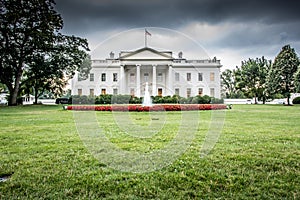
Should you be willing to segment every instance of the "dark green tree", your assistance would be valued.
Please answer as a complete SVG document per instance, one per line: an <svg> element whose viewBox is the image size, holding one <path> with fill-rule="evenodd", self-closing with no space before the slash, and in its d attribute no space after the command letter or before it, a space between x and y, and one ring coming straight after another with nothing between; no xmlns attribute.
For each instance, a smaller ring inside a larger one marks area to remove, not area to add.
<svg viewBox="0 0 300 200"><path fill-rule="evenodd" d="M228 69L227 69L223 72L222 72L221 76L222 94L224 98L243 98L245 97L243 93L238 86L239 83L241 79L241 73L239 68L237 68L232 70Z"/></svg>
<svg viewBox="0 0 300 200"><path fill-rule="evenodd" d="M52 66L50 61L46 61L44 57L35 57L35 62L30 65L30 69L29 70L25 69L24 71L23 79L21 83L21 88L24 92L22 93L29 94L33 94L35 97L35 104L37 104L38 98L46 92L50 92L57 95L57 94L61 94L63 93L63 89L67 84L68 83L66 78L65 78L63 70L62 70L57 69L55 72L54 69L56 69Z"/></svg>
<svg viewBox="0 0 300 200"><path fill-rule="evenodd" d="M276 57L269 73L268 80L268 91L271 95L274 94L281 94L288 99L287 100L288 105L290 105L290 101L291 93L295 91L296 87L295 86L295 74L297 71L299 67L300 62L298 57L294 49L289 46L291 45L285 45L280 52Z"/></svg>
<svg viewBox="0 0 300 200"><path fill-rule="evenodd" d="M8 91L7 90L7 88L5 84L0 83L0 92Z"/></svg>
<svg viewBox="0 0 300 200"><path fill-rule="evenodd" d="M263 56L262 58L250 59L246 61L242 62L242 65L240 69L241 71L241 77L239 85L239 87L244 93L247 97L254 98L256 104L258 98L263 100L264 104L266 99L267 78L269 70L271 65L271 61L266 60Z"/></svg>
<svg viewBox="0 0 300 200"><path fill-rule="evenodd" d="M298 70L296 73L294 78L295 84L295 92L300 93L300 66Z"/></svg>
<svg viewBox="0 0 300 200"><path fill-rule="evenodd" d="M63 22L61 16L54 10L55 0L34 0L30 1L24 0L0 0L0 81L6 85L10 93L9 102L10 105L16 105L18 96L23 81L36 78L41 71L42 78L47 72L51 80L52 77L60 78L62 74L68 77L72 77L74 73L80 66L83 60L86 56L86 50L88 50L88 45L86 40L73 36L66 36L59 33L63 26ZM48 66L50 69L43 69ZM26 70L26 78L24 76ZM60 74L58 77L56 73Z"/></svg>
<svg viewBox="0 0 300 200"><path fill-rule="evenodd" d="M74 71L79 70L86 78L91 68L90 63L90 56L83 51L79 51L75 53L80 47L75 43L74 44L74 39L70 38L69 39L60 44L56 44L55 47L50 54L36 55L33 60L33 62L24 71L24 79L21 84L27 92L34 94L35 98L35 102L36 104L38 99L44 92L50 92L58 96L63 94L65 86L68 84L68 80L73 77ZM82 61L83 59L83 63L79 66L76 66ZM75 38L75 41L81 39L79 38ZM66 58L65 55L70 55Z"/></svg>
<svg viewBox="0 0 300 200"><path fill-rule="evenodd" d="M244 82L242 80L242 70L238 67L236 67L236 68L233 72L235 80L235 88L236 92L233 97L234 98L246 98L246 97L242 89L243 87Z"/></svg>
<svg viewBox="0 0 300 200"><path fill-rule="evenodd" d="M235 82L233 70L227 69L221 73L221 83L223 96L226 98L232 98L232 97L235 92Z"/></svg>
<svg viewBox="0 0 300 200"><path fill-rule="evenodd" d="M78 71L78 79L81 80L86 80L88 78L89 74L90 71L92 67L91 66L91 59L90 55L87 55L85 59L83 61L81 65L79 70Z"/></svg>
<svg viewBox="0 0 300 200"><path fill-rule="evenodd" d="M257 86L258 90L258 96L263 102L264 105L267 99L268 77L268 75L272 65L272 60L266 60L263 56L262 58L256 59L258 63L259 67L259 81Z"/></svg>

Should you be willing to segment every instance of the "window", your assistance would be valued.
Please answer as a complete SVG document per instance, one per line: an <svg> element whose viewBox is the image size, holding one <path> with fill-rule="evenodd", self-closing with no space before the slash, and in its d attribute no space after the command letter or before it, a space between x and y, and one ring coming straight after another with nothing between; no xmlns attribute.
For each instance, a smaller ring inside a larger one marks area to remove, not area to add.
<svg viewBox="0 0 300 200"><path fill-rule="evenodd" d="M179 73L175 73L175 81L179 82L178 81L180 80L179 75Z"/></svg>
<svg viewBox="0 0 300 200"><path fill-rule="evenodd" d="M179 88L175 88L175 95L179 96Z"/></svg>
<svg viewBox="0 0 300 200"><path fill-rule="evenodd" d="M90 96L94 96L94 89L90 89Z"/></svg>
<svg viewBox="0 0 300 200"><path fill-rule="evenodd" d="M118 94L118 90L119 89L115 88L113 90L113 95L117 95Z"/></svg>
<svg viewBox="0 0 300 200"><path fill-rule="evenodd" d="M215 89L214 88L210 88L210 97L215 97Z"/></svg>
<svg viewBox="0 0 300 200"><path fill-rule="evenodd" d="M135 96L135 89L133 88L131 88L130 91L131 96Z"/></svg>
<svg viewBox="0 0 300 200"><path fill-rule="evenodd" d="M191 97L191 88L187 88L187 97Z"/></svg>
<svg viewBox="0 0 300 200"><path fill-rule="evenodd" d="M130 82L133 83L135 82L135 74L134 73L130 73Z"/></svg>
<svg viewBox="0 0 300 200"><path fill-rule="evenodd" d="M198 73L198 81L203 81L203 74L202 73Z"/></svg>
<svg viewBox="0 0 300 200"><path fill-rule="evenodd" d="M90 81L94 81L94 73L91 73L90 76Z"/></svg>
<svg viewBox="0 0 300 200"><path fill-rule="evenodd" d="M215 74L216 73L212 72L210 74L210 81L215 81Z"/></svg>
<svg viewBox="0 0 300 200"><path fill-rule="evenodd" d="M203 95L203 88L198 88L198 95L201 96Z"/></svg>
<svg viewBox="0 0 300 200"><path fill-rule="evenodd" d="M163 80L162 73L158 73L157 80L158 82L162 82Z"/></svg>
<svg viewBox="0 0 300 200"><path fill-rule="evenodd" d="M101 76L101 81L104 82L106 81L106 73L102 73Z"/></svg>
<svg viewBox="0 0 300 200"><path fill-rule="evenodd" d="M117 73L113 73L113 82L117 82L118 80L118 74Z"/></svg>
<svg viewBox="0 0 300 200"><path fill-rule="evenodd" d="M187 73L187 81L191 81L191 73Z"/></svg>
<svg viewBox="0 0 300 200"><path fill-rule="evenodd" d="M82 94L82 89L78 89L78 95L81 96Z"/></svg>
<svg viewBox="0 0 300 200"><path fill-rule="evenodd" d="M106 93L106 89L104 88L101 89L101 94L105 95Z"/></svg>
<svg viewBox="0 0 300 200"><path fill-rule="evenodd" d="M144 81L147 82L149 81L149 73L144 73Z"/></svg>

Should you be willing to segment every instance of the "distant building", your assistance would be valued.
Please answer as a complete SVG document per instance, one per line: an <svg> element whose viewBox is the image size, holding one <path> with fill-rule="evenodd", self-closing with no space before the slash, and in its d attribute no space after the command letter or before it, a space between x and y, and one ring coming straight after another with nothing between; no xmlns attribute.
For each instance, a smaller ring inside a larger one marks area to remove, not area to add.
<svg viewBox="0 0 300 200"><path fill-rule="evenodd" d="M8 103L7 98L9 94L5 92L6 93L0 93L0 105L7 105Z"/></svg>
<svg viewBox="0 0 300 200"><path fill-rule="evenodd" d="M30 95L27 94L25 95L23 95L22 98L22 104L25 105L30 105L34 104L35 98L34 96L29 94Z"/></svg>
<svg viewBox="0 0 300 200"><path fill-rule="evenodd" d="M220 98L220 70L221 66L220 61L215 58L211 59L195 60L188 60L183 57L183 53L179 51L178 58L174 58L172 51L158 51L149 47L145 47L134 51L124 51L120 52L119 57L115 58L113 51L106 60L92 60L92 67L88 79L84 80L80 80L77 73L72 80L72 95L82 95L119 94L128 94L139 97L144 95L146 82L148 82L150 95L155 96L159 95L166 96L179 95L183 97L187 97L199 95L208 95L212 97Z"/></svg>

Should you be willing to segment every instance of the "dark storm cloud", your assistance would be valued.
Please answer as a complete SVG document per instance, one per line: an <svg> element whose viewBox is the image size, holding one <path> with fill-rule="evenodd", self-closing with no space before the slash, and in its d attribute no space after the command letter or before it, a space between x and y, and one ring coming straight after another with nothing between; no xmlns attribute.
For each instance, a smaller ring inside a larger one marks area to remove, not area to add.
<svg viewBox="0 0 300 200"><path fill-rule="evenodd" d="M291 44L299 53L300 47L300 0L185 0L56 0L57 5L56 9L62 15L64 22L64 27L63 32L67 34L74 34L88 39L91 47L96 47L103 41L117 33L134 28L149 27L160 27L172 29L186 34L205 47L210 51L218 54L223 62L224 66L234 66L239 65L241 60L247 59L250 56L260 56L265 55L273 59L284 44ZM160 43L172 43L171 40L164 38ZM118 42L115 49L121 48ZM113 46L108 48L113 50Z"/></svg>
<svg viewBox="0 0 300 200"><path fill-rule="evenodd" d="M232 30L225 33L221 33L219 38L214 41L214 44L220 47L229 47L227 46L236 47L254 46L259 45L271 45L275 43L281 44L288 43L291 41L300 41L300 22L294 22L296 23L276 24L268 24L270 25L256 23L252 23L249 25L245 26L242 24L234 26Z"/></svg>
<svg viewBox="0 0 300 200"><path fill-rule="evenodd" d="M63 16L65 23L65 30L69 32L87 31L90 29L109 29L117 27L130 28L134 27L155 26L159 26L173 28L179 27L193 21L202 22L213 24L225 22L256 22L267 24L272 24L292 22L300 20L300 1L294 0L277 1L271 0L250 0L246 1L240 0L153 0L87 0L56 0L58 12Z"/></svg>

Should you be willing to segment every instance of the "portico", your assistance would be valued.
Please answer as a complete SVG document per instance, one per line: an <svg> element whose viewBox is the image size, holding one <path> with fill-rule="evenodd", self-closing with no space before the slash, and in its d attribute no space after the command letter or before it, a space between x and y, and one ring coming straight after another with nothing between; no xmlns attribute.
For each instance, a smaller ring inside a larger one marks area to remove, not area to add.
<svg viewBox="0 0 300 200"><path fill-rule="evenodd" d="M153 96L160 95L166 96L168 95L172 95L171 91L167 88L172 88L172 69L171 65L157 65L155 64L151 65L139 64L134 65L126 65L121 67L120 74L120 92L130 93L131 95L140 96L144 96L144 90L146 82L148 81L150 94ZM160 89L160 94L158 94L158 89Z"/></svg>

